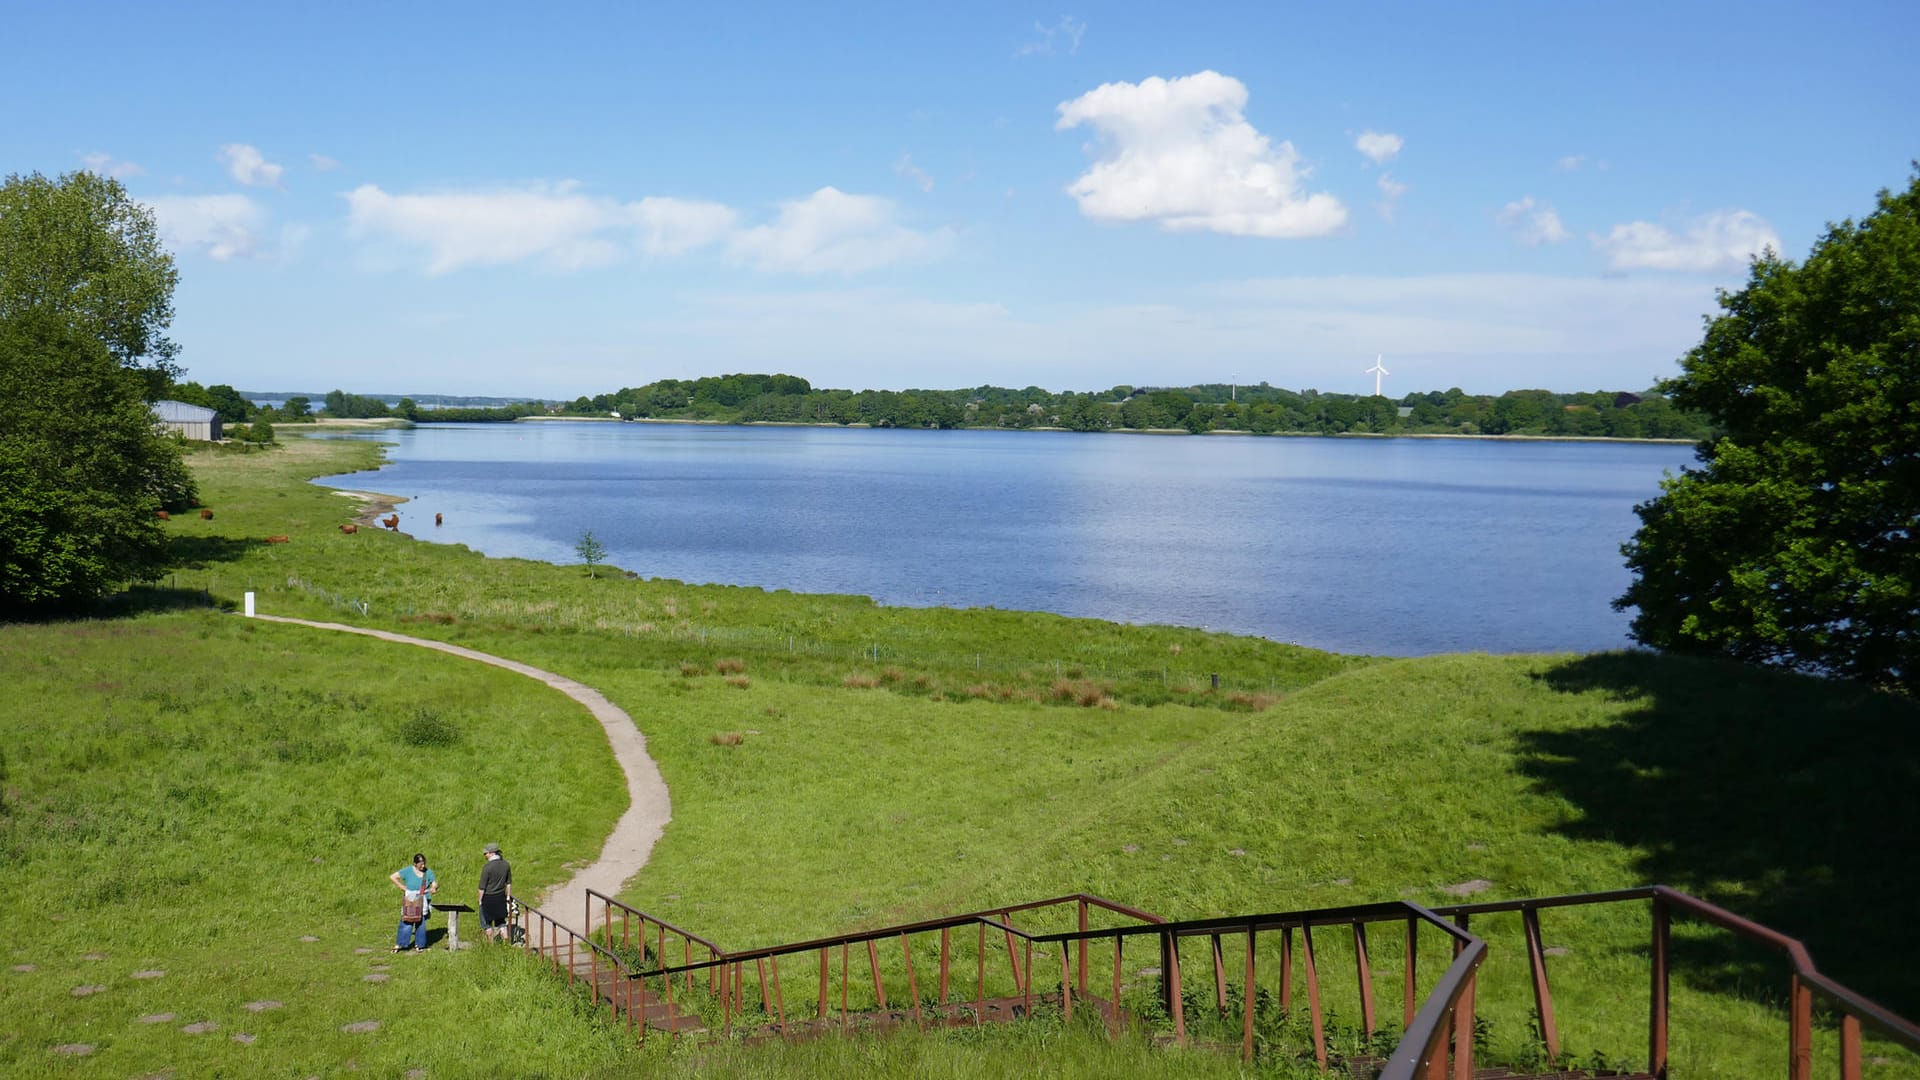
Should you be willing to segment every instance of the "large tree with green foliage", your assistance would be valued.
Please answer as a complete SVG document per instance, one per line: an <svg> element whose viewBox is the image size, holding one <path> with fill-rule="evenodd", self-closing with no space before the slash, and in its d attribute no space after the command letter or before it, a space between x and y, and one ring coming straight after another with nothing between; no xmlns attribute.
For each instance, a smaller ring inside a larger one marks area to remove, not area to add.
<svg viewBox="0 0 1920 1080"><path fill-rule="evenodd" d="M146 400L172 376L174 347L161 335L172 316L173 262L158 242L152 216L112 180L77 172L52 181L40 175L10 176L0 187L0 611L39 611L78 605L126 582L158 576L167 546L153 511L192 505L195 490L174 443L159 432Z"/></svg>
<svg viewBox="0 0 1920 1080"><path fill-rule="evenodd" d="M160 243L151 210L131 198L118 180L78 171L52 180L37 172L23 176L10 174L0 188L0 319L31 309L53 314L99 342L123 365L152 370L149 386L155 394L177 370L173 362L178 347L163 335L173 316L172 293L178 277L172 258Z"/></svg>
<svg viewBox="0 0 1920 1080"><path fill-rule="evenodd" d="M1643 525L1623 550L1637 579L1615 606L1637 608L1631 631L1640 642L1672 651L1722 654L1752 662L1829 672L1911 692L1920 688L1920 170L1904 193L1881 192L1877 209L1863 220L1831 226L1802 265L1769 253L1754 261L1746 288L1720 297L1723 314L1709 322L1703 341L1683 360L1683 373L1663 386L1676 405L1709 415L1724 433L1700 446L1700 465L1664 482L1662 495L1638 508Z"/></svg>
<svg viewBox="0 0 1920 1080"><path fill-rule="evenodd" d="M141 374L120 363L105 345L51 311L30 310L0 319L0 609L24 613L75 607L127 582L157 578L166 560L167 540L154 512L164 506L183 508L194 501L192 482L172 441L156 429Z"/></svg>

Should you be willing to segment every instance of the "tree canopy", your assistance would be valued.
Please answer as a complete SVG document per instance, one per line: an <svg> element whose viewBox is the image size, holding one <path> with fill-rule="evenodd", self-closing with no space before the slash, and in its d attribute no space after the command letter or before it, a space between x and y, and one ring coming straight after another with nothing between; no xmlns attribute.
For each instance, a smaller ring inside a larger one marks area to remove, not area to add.
<svg viewBox="0 0 1920 1080"><path fill-rule="evenodd" d="M178 277L174 262L159 241L152 211L130 197L119 181L87 172L73 172L52 180L37 172L23 176L11 174L0 187L0 319L31 309L54 315L101 343L122 365L152 367L164 379L178 372L173 362L178 347L163 335L173 317L172 294Z"/></svg>
<svg viewBox="0 0 1920 1080"><path fill-rule="evenodd" d="M1754 261L1746 288L1720 296L1722 311L1664 389L1678 406L1707 413L1723 433L1700 446L1700 465L1664 482L1662 495L1636 509L1643 525L1623 550L1637 579L1614 606L1637 609L1631 632L1642 643L1673 651L1721 654L1748 661L1837 674L1912 692L1920 687L1920 380L1920 173L1904 193L1880 192L1877 209L1863 220L1831 225L1802 265L1769 252Z"/></svg>
<svg viewBox="0 0 1920 1080"><path fill-rule="evenodd" d="M173 442L157 431L140 374L119 363L106 346L52 312L29 310L0 319L0 606L27 613L72 607L128 582L158 577L165 560L168 542L154 511L168 504L180 509L194 501L192 485Z"/></svg>
<svg viewBox="0 0 1920 1080"><path fill-rule="evenodd" d="M173 262L158 245L150 212L130 200L116 181L76 172L53 182L38 174L9 177L0 187L0 610L34 612L77 606L127 582L157 578L166 559L166 537L153 511L189 507L196 500L193 484L174 442L158 431L148 400L173 374L174 346L161 335L172 316Z"/></svg>

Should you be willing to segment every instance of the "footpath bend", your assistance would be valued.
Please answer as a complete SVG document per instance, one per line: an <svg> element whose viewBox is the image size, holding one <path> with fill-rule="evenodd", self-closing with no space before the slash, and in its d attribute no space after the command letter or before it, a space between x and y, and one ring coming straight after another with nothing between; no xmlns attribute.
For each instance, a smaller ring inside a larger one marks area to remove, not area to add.
<svg viewBox="0 0 1920 1080"><path fill-rule="evenodd" d="M629 715L592 688L571 679L520 662L452 644L382 630L257 613L252 619L355 634L431 649L508 670L541 682L582 704L600 723L627 781L629 807L615 825L595 862L575 869L570 880L549 888L538 902L541 909L558 923L584 932L572 917L584 914L586 889L615 896L626 881L642 868L672 815L668 791L655 762L647 753L646 740Z"/></svg>

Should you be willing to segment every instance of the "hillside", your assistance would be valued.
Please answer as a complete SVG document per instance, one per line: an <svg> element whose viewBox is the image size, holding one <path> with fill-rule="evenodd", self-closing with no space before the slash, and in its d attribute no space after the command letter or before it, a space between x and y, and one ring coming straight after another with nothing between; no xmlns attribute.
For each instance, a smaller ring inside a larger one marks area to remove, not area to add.
<svg viewBox="0 0 1920 1080"><path fill-rule="evenodd" d="M254 588L264 609L402 629L513 656L594 685L635 716L674 796L674 821L626 899L735 948L1082 889L1176 917L1405 898L1438 904L1446 886L1484 878L1483 899L1667 882L1806 939L1824 970L1910 1015L1920 1011L1914 956L1884 900L1912 889L1916 870L1885 845L1920 824L1913 704L1828 683L1649 655L1444 657L1382 662L1168 627L1129 627L1027 614L878 608L871 601L609 577L337 527L359 504L300 480L364 465L373 446L298 440L274 453L204 453L194 461L215 519L170 522L181 570L104 622L0 627L0 666L26 706L4 720L6 841L0 896L31 917L11 943L10 1001L45 1017L0 1043L0 1064L119 1076L136 1069L240 1070L255 1049L279 1047L289 1072L356 1064L382 1071L498 1055L559 1076L622 1068L637 1051L509 957L433 955L377 972L393 912L385 872L422 848L458 872L480 841L505 837L519 874L546 881L594 846L617 811L619 786L591 720L521 679L378 644L244 622L204 609ZM1686 931L1676 989L1676 1075L1749 1077L1778 1067L1784 967ZM1645 916L1620 910L1547 919L1569 1046L1624 1061L1644 1052ZM743 1074L858 1067L957 1075L1017 1074L1040 1053L1066 1053L1081 1076L1135 1071L1143 1060L1100 1045L1006 1033L879 1047L768 1048L703 1056L702 1067ZM1516 1053L1527 1040L1512 924L1475 923L1496 945L1482 1005L1493 1047ZM66 1042L100 1048L84 1060L49 1056ZM339 1026L373 1017L381 1031L349 1036ZM1349 982L1330 983L1336 1015L1348 1007ZM243 1003L268 998L288 1007L251 1015ZM200 1019L222 1025L213 1036L178 1031ZM1902 1058L1875 1075L1920 1075ZM1352 970L1332 943L1326 970Z"/></svg>

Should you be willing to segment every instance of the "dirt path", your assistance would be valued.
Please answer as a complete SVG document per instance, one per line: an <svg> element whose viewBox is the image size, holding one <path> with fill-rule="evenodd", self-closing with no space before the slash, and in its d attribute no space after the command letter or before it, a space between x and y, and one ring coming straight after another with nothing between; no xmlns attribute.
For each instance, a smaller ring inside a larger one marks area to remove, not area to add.
<svg viewBox="0 0 1920 1080"><path fill-rule="evenodd" d="M255 619L350 633L427 648L509 670L542 682L579 702L603 725L615 758L626 775L630 804L607 839L597 860L576 870L570 880L548 889L537 906L562 924L581 930L573 916L584 916L585 890L591 888L609 895L616 895L625 882L641 869L672 815L669 794L655 763L646 752L646 740L628 715L591 687L529 665L444 642L342 624L258 614Z"/></svg>

